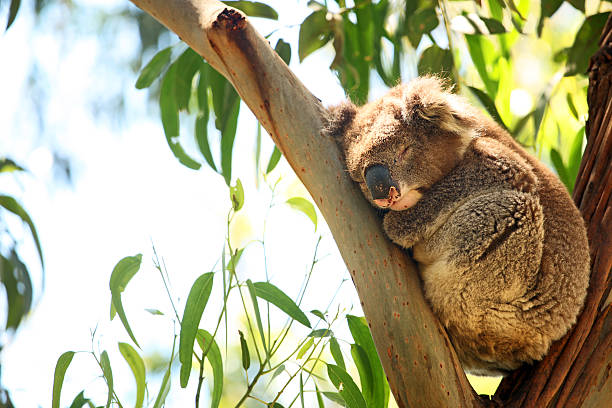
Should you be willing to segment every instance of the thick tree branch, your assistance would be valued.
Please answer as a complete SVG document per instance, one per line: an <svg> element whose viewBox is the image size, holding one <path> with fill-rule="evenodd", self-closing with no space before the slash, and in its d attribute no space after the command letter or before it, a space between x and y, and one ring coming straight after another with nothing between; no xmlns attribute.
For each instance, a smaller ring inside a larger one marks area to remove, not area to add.
<svg viewBox="0 0 612 408"><path fill-rule="evenodd" d="M265 39L257 33L243 15L215 0L131 0L138 6L176 33L215 68L228 78L268 132L311 194L329 225L356 287L393 393L400 407L474 406L480 404L467 381L445 332L432 313L423 296L419 279L414 266L406 254L384 237L380 221L345 173L336 144L319 133L325 121L325 111L321 104L299 81L271 48Z"/></svg>

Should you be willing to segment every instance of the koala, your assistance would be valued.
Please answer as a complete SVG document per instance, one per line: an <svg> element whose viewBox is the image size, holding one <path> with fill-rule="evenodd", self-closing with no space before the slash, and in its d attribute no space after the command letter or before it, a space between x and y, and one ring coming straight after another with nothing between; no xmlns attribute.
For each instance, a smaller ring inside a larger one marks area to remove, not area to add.
<svg viewBox="0 0 612 408"><path fill-rule="evenodd" d="M336 138L342 152L348 172L375 208L384 209L383 230L394 243L411 251L423 283L425 297L447 331L465 371L477 375L504 375L525 363L532 363L544 357L552 342L562 337L575 322L585 300L590 274L589 249L584 221L561 182L548 168L526 152L508 133L463 98L450 92L443 81L435 77L422 77L391 89L383 98L360 107L346 102L329 110L329 120L323 134Z"/></svg>

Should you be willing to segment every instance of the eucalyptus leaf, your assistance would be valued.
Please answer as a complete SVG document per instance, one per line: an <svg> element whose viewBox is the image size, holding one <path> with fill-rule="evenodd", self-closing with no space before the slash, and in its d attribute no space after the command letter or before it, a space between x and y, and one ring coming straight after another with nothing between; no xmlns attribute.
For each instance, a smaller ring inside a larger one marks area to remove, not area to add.
<svg viewBox="0 0 612 408"><path fill-rule="evenodd" d="M192 94L192 85L194 76L200 69L203 64L203 58L191 48L187 48L175 61L176 69L175 84L174 88L176 104L179 111L187 110L189 106L189 101Z"/></svg>
<svg viewBox="0 0 612 408"><path fill-rule="evenodd" d="M74 356L75 352L71 351L65 352L59 357L55 367L53 384L52 403L52 408L60 408L60 402L61 392L66 371L70 364Z"/></svg>
<svg viewBox="0 0 612 408"><path fill-rule="evenodd" d="M314 343L314 340L311 336L302 346L298 352L297 357L297 359L302 359L308 350L312 347Z"/></svg>
<svg viewBox="0 0 612 408"><path fill-rule="evenodd" d="M242 11L246 14L251 17L258 17L276 20L278 19L278 13L271 7L265 3L249 1L223 1L227 6L233 7Z"/></svg>
<svg viewBox="0 0 612 408"><path fill-rule="evenodd" d="M237 178L235 186L230 186L230 198L232 203L232 207L235 213L243 207L244 203L244 192L242 184L239 178L238 180Z"/></svg>
<svg viewBox="0 0 612 408"><path fill-rule="evenodd" d="M120 352L130 367L136 382L136 397L135 408L142 408L144 400L146 384L145 381L146 375L144 362L138 352L131 346L129 344L120 342L118 346Z"/></svg>
<svg viewBox="0 0 612 408"><path fill-rule="evenodd" d="M160 111L162 123L167 142L172 152L179 162L189 168L197 171L202 165L188 156L180 144L178 140L180 132L179 115L179 106L177 102L175 90L176 88L177 64L172 64L166 73L163 79L160 94Z"/></svg>
<svg viewBox="0 0 612 408"><path fill-rule="evenodd" d="M223 365L222 356L218 345L212 335L208 332L202 329L199 329L196 335L196 339L202 351L205 358L208 359L213 371L213 383L210 408L218 408L220 403L223 390L224 381L223 372Z"/></svg>
<svg viewBox="0 0 612 408"><path fill-rule="evenodd" d="M422 53L418 63L418 71L420 75L434 74L438 74L452 79L453 65L453 56L449 49L443 49L434 44L433 44Z"/></svg>
<svg viewBox="0 0 612 408"><path fill-rule="evenodd" d="M7 172L20 171L24 171L26 170L11 159L5 157L3 158L0 157L0 173Z"/></svg>
<svg viewBox="0 0 612 408"><path fill-rule="evenodd" d="M257 297L261 298L273 304L292 318L309 328L311 328L311 324L306 316L295 303L287 295L274 285L268 282L255 282L253 285Z"/></svg>
<svg viewBox="0 0 612 408"><path fill-rule="evenodd" d="M266 354L268 354L268 351L266 343L266 339L264 333L262 321L258 303L257 298L256 291L252 281L248 278L246 282L255 313L255 315L258 329L259 333L263 346L266 351Z"/></svg>
<svg viewBox="0 0 612 408"><path fill-rule="evenodd" d="M329 343L330 351L334 360L338 366L346 370L345 362L338 342L336 338L332 336Z"/></svg>
<svg viewBox="0 0 612 408"><path fill-rule="evenodd" d="M102 351L100 358L100 363L103 373L103 375L106 381L108 389L106 408L110 407L112 402L114 389L113 380L113 375L107 351Z"/></svg>
<svg viewBox="0 0 612 408"><path fill-rule="evenodd" d="M180 377L180 383L182 388L186 388L189 378L192 365L192 357L195 338L202 315L209 298L212 290L214 273L210 272L204 274L197 278L192 287L187 298L181 324L179 343L179 360L181 364Z"/></svg>
<svg viewBox="0 0 612 408"><path fill-rule="evenodd" d="M172 47L168 47L158 52L144 67L143 67L137 80L135 86L138 89L143 89L149 87L154 80L158 78L162 71L170 62Z"/></svg>
<svg viewBox="0 0 612 408"><path fill-rule="evenodd" d="M268 163L266 170L266 174L269 174L277 165L281 157L281 153L277 146L274 146L274 148L269 160Z"/></svg>
<svg viewBox="0 0 612 408"><path fill-rule="evenodd" d="M352 336L356 344L365 351L372 375L372 399L369 403L371 407L386 407L388 402L390 393L388 384L369 329L364 318L360 318L352 315L347 315L347 322Z"/></svg>
<svg viewBox="0 0 612 408"><path fill-rule="evenodd" d="M339 394L346 403L347 408L368 408L361 392L353 380L347 372L340 367L329 363L327 366L328 375L330 380L338 390Z"/></svg>
<svg viewBox="0 0 612 408"><path fill-rule="evenodd" d="M317 225L317 215L313 204L308 200L304 198L300 197L292 197L294 198L289 198L286 202L290 207L303 213L312 221L316 231Z"/></svg>
<svg viewBox="0 0 612 408"><path fill-rule="evenodd" d="M9 9L8 19L7 21L6 30L8 30L14 22L18 12L21 4L21 0L12 0Z"/></svg>
<svg viewBox="0 0 612 408"><path fill-rule="evenodd" d="M299 33L298 54L300 62L313 52L319 49L329 42L332 37L330 28L330 24L327 19L328 10L323 8L314 12L305 18L300 27Z"/></svg>
<svg viewBox="0 0 612 408"><path fill-rule="evenodd" d="M242 331L239 330L241 353L242 365L246 372L250 366L250 355L247 343L242 332Z"/></svg>
<svg viewBox="0 0 612 408"><path fill-rule="evenodd" d="M578 74L586 74L590 58L598 49L599 38L611 12L599 13L587 17L578 31L573 44L568 54L567 69L565 76L570 76Z"/></svg>
<svg viewBox="0 0 612 408"><path fill-rule="evenodd" d="M92 406L92 403L90 399L86 398L84 394L84 390L82 390L74 399L71 404L69 408L80 408L87 404L91 406Z"/></svg>
<svg viewBox="0 0 612 408"><path fill-rule="evenodd" d="M276 44L275 49L275 50L284 62L288 65L289 65L291 58L291 48L290 44L286 42L282 39L279 39Z"/></svg>
<svg viewBox="0 0 612 408"><path fill-rule="evenodd" d="M33 222L31 218L27 212L13 197L6 195L0 195L0 207L2 207L16 215L25 223L28 225L36 247L42 267L44 268L44 261L42 251L42 249L37 232Z"/></svg>
<svg viewBox="0 0 612 408"><path fill-rule="evenodd" d="M307 335L310 337L320 338L321 337L328 337L333 336L333 332L329 329L317 329L312 331Z"/></svg>
<svg viewBox="0 0 612 408"><path fill-rule="evenodd" d="M109 284L112 300L112 305L114 309L119 316L122 323L128 334L134 343L140 348L127 319L127 317L123 307L121 294L125 289L132 277L139 271L142 259L142 254L136 254L138 255L125 257L116 264L111 274Z"/></svg>
<svg viewBox="0 0 612 408"><path fill-rule="evenodd" d="M509 131L509 130L503 121L495 105L495 103L491 97L483 91L477 88L471 86L467 86L474 95L475 95L485 108L494 120L506 130Z"/></svg>

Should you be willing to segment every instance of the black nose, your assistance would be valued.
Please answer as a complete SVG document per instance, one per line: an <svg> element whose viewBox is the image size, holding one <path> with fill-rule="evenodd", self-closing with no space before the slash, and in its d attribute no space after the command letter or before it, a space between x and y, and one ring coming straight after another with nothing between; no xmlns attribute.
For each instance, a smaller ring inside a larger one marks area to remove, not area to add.
<svg viewBox="0 0 612 408"><path fill-rule="evenodd" d="M367 168L365 172L365 179L368 189L370 192L373 200L380 199L388 199L390 189L393 185L397 190L397 185L392 179L388 168L382 165L374 165Z"/></svg>

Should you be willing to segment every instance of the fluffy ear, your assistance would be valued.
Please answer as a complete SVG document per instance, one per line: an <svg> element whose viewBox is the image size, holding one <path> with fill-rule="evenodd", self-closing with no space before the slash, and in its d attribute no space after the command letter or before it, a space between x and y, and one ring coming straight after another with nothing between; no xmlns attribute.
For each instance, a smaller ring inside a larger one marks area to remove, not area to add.
<svg viewBox="0 0 612 408"><path fill-rule="evenodd" d="M348 131L349 128L355 116L357 107L349 101L345 101L339 105L328 108L327 122L322 132L324 136L332 137L340 147L343 152L345 152L352 138Z"/></svg>
<svg viewBox="0 0 612 408"><path fill-rule="evenodd" d="M404 96L404 104L405 108L403 112L404 119L408 121L426 121L436 125L442 129L456 133L460 133L466 130L469 126L467 119L463 113L465 110L461 98L451 93L449 82L443 79L431 76L416 79L406 85Z"/></svg>

